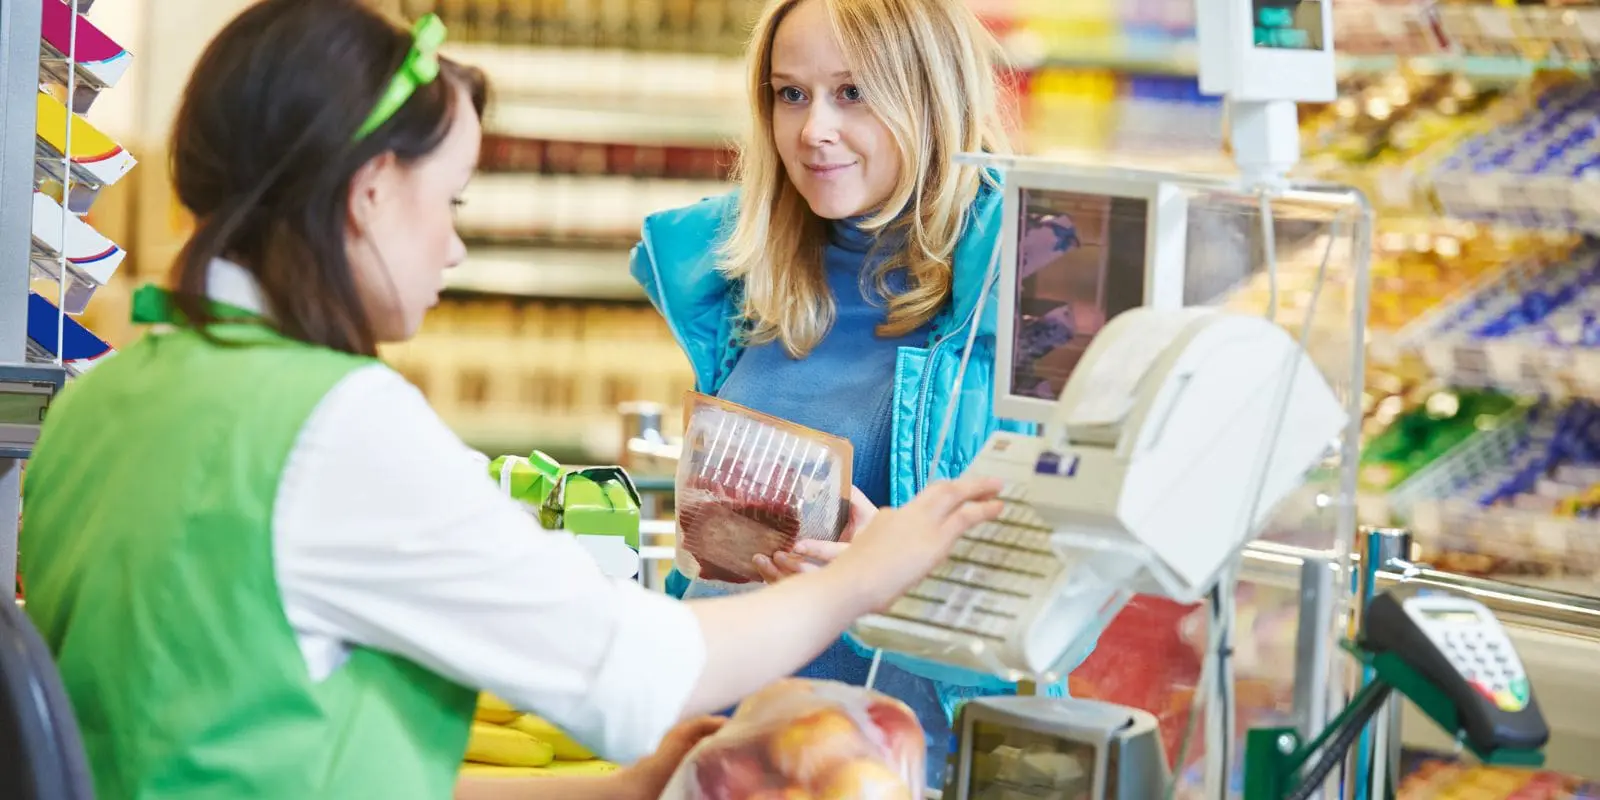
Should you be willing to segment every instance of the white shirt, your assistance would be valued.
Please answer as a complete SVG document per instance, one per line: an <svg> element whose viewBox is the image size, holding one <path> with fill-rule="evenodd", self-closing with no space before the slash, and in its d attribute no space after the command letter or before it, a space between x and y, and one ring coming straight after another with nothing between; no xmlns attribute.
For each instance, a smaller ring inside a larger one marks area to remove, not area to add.
<svg viewBox="0 0 1600 800"><path fill-rule="evenodd" d="M461 684L490 691L517 707L541 715L610 760L630 762L650 753L679 717L705 665L705 642L696 617L682 603L625 580L609 579L572 535L542 530L522 506L501 493L479 456L464 445L402 376L376 364L347 375L314 409L289 456L275 502L273 533L275 568L284 609L314 680L325 679L342 665L353 647L363 646L400 655ZM235 265L219 261L210 272L212 297L258 312L265 306L251 277Z"/></svg>

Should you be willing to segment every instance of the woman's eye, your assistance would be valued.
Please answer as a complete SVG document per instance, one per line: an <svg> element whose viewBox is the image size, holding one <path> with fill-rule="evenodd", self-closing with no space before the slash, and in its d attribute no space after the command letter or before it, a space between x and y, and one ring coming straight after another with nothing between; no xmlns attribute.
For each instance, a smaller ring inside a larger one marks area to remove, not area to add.
<svg viewBox="0 0 1600 800"><path fill-rule="evenodd" d="M853 85L843 87L840 91L841 98L849 102L859 102L864 99L863 94L860 88Z"/></svg>
<svg viewBox="0 0 1600 800"><path fill-rule="evenodd" d="M786 103L798 103L803 102L805 98L803 92L797 88L793 87L784 87L779 90L778 95L781 100Z"/></svg>
<svg viewBox="0 0 1600 800"><path fill-rule="evenodd" d="M453 213L459 211L465 204L464 199L458 198L452 198L450 202Z"/></svg>

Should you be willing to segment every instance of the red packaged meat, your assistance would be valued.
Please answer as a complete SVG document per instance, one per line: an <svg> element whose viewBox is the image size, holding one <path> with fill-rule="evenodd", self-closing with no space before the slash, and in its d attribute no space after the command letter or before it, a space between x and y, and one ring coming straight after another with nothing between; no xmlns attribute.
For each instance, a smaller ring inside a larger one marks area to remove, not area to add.
<svg viewBox="0 0 1600 800"><path fill-rule="evenodd" d="M747 698L721 730L699 743L683 761L661 795L661 800L921 800L923 793L925 743L921 726L913 712L897 699L860 687L831 681L785 679Z"/></svg>
<svg viewBox="0 0 1600 800"><path fill-rule="evenodd" d="M676 475L676 503L679 538L677 565L684 575L701 580L737 584L760 581L752 558L788 551L801 539L837 541L848 521L852 450L848 441L784 421L705 395L693 393L688 396L683 450Z"/></svg>

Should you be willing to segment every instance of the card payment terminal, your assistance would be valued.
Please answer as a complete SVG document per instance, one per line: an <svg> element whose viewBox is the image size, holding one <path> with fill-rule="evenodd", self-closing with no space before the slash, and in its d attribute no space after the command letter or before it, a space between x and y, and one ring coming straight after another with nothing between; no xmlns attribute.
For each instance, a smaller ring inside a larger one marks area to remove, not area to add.
<svg viewBox="0 0 1600 800"><path fill-rule="evenodd" d="M1469 599L1438 595L1419 595L1400 600L1387 593L1372 598L1365 616L1360 646L1373 654L1392 653L1447 696L1458 717L1459 731L1476 752L1540 749L1549 740L1549 730L1539 708L1524 667L1503 627L1482 604Z"/></svg>

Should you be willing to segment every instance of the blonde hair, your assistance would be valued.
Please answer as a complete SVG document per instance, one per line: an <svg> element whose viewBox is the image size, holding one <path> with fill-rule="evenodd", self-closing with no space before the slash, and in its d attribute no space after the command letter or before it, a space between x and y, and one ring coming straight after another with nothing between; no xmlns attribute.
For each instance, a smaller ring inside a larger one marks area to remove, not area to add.
<svg viewBox="0 0 1600 800"><path fill-rule="evenodd" d="M877 331L882 336L904 335L932 319L949 299L952 283L952 257L964 227L966 212L989 175L979 167L953 163L958 152L1006 152L996 68L998 45L962 0L824 0L840 45L871 110L888 128L900 159L899 182L882 208L861 226L867 231L904 233L902 245L883 259L871 277L887 299L887 318ZM748 325L749 343L780 342L792 357L805 357L833 325L836 309L823 272L822 258L828 224L814 214L788 178L772 137L774 98L769 81L775 32L788 13L803 0L772 0L757 23L747 56L752 114L751 135L740 150L735 176L741 186L736 224L718 252L724 275L744 282L742 318ZM889 293L887 275L902 267L908 275L905 291Z"/></svg>

